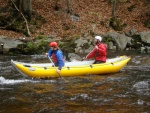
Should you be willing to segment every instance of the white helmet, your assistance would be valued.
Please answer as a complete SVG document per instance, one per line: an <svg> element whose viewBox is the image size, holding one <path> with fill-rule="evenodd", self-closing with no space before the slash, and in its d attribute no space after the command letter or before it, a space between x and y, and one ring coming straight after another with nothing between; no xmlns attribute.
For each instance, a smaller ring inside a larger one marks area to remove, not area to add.
<svg viewBox="0 0 150 113"><path fill-rule="evenodd" d="M102 41L102 37L98 36L95 36L95 39L99 40L101 42Z"/></svg>

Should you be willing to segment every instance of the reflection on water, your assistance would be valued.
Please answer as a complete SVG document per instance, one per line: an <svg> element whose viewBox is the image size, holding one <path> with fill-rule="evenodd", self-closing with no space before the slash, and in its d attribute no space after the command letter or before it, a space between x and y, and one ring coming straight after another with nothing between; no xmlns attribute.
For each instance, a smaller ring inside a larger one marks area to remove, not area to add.
<svg viewBox="0 0 150 113"><path fill-rule="evenodd" d="M49 80L39 79L31 79L23 78L10 64L10 59L26 62L49 62L44 56L36 55L31 56L22 56L14 57L16 56L11 57L5 56L0 58L0 102L0 113L104 113L108 112L113 113L150 113L150 88L149 84L150 82L150 78L149 74L150 72L150 68L148 63L144 63L148 58L148 56L141 56L133 57L127 67L123 69L118 73L106 75L93 75L74 77L68 77ZM137 63L135 59L140 60Z"/></svg>

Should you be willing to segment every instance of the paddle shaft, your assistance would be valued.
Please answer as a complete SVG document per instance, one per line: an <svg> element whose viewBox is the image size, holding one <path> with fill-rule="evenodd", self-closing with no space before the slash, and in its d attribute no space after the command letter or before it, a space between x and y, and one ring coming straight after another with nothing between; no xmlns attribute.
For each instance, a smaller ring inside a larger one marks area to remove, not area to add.
<svg viewBox="0 0 150 113"><path fill-rule="evenodd" d="M54 63L50 57L48 56L49 59L55 68L56 68L55 64ZM60 73L57 72L60 78L61 78L61 77Z"/></svg>

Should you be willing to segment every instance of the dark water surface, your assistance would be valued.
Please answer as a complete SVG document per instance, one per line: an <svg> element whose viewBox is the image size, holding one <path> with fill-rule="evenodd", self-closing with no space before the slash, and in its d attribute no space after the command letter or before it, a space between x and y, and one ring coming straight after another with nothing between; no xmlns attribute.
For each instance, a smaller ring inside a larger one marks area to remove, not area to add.
<svg viewBox="0 0 150 113"><path fill-rule="evenodd" d="M150 113L150 57L147 55L132 55L131 54L132 58L128 65L124 68L118 73L106 75L91 75L75 77L68 77L49 80L39 80L23 78L12 66L10 63L11 59L19 61L36 63L34 62L49 62L45 56L37 55L32 56L0 56L0 113L108 113Z"/></svg>

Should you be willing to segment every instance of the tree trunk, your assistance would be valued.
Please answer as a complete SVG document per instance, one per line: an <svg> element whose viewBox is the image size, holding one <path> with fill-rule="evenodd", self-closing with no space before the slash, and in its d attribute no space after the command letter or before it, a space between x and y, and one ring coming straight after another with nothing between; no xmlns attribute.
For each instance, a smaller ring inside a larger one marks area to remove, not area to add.
<svg viewBox="0 0 150 113"><path fill-rule="evenodd" d="M59 8L58 4L59 0L56 0L54 9L57 11L59 10Z"/></svg>
<svg viewBox="0 0 150 113"><path fill-rule="evenodd" d="M32 17L32 0L17 0L20 2L18 4L20 5L18 7L19 9L25 16L27 18L30 20Z"/></svg>
<svg viewBox="0 0 150 113"><path fill-rule="evenodd" d="M72 14L72 10L70 0L66 0L67 10L68 13Z"/></svg>
<svg viewBox="0 0 150 113"><path fill-rule="evenodd" d="M27 27L27 32L28 34L31 37L30 30L29 30L28 22L23 13L22 13L22 11L19 10L19 8L21 9L20 4L22 2L22 0L19 1L19 3L18 2L19 6L17 7L17 5L14 2L13 0L11 0L12 2L13 3L17 11L20 12L20 14L23 18L25 20L26 26ZM19 8L18 7L19 7Z"/></svg>
<svg viewBox="0 0 150 113"><path fill-rule="evenodd" d="M116 16L115 14L116 8L116 6L117 0L114 0L113 3L113 7L112 14L112 18Z"/></svg>

